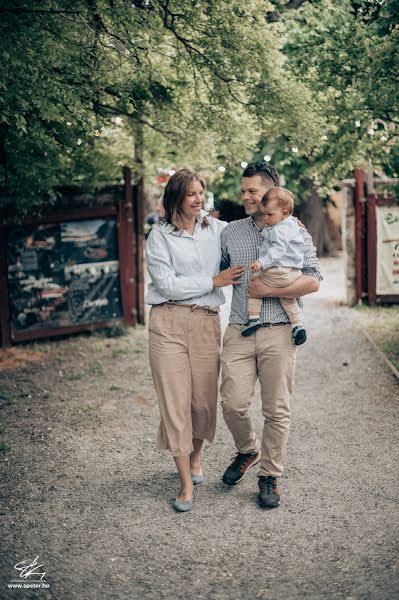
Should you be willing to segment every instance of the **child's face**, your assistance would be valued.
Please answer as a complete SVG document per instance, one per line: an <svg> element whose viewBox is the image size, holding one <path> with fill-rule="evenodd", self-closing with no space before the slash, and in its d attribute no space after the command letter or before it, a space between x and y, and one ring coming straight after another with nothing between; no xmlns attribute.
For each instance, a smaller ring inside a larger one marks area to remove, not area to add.
<svg viewBox="0 0 399 600"><path fill-rule="evenodd" d="M288 216L288 210L281 208L278 204L276 200L270 200L266 207L262 206L262 211L264 215L264 221L266 226L270 226L274 225L278 223Z"/></svg>

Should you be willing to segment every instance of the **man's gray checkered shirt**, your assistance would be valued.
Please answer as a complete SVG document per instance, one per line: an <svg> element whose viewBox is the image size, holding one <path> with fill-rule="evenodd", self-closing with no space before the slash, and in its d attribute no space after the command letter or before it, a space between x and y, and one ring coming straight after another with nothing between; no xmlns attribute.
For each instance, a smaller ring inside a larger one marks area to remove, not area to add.
<svg viewBox="0 0 399 600"><path fill-rule="evenodd" d="M221 234L222 258L222 264L224 268L242 265L248 266L258 258L259 249L263 240L262 233L251 216L228 224ZM248 281L251 276L251 272L248 268L242 279L242 284L233 286L233 294L229 324L245 324L248 320L248 306L247 289ZM301 228L305 243L304 265L302 269L303 274L313 276L319 280L322 279L315 247L313 245L312 239L307 229ZM276 323L289 322L288 317L281 305L278 298L263 298L261 317L262 323Z"/></svg>

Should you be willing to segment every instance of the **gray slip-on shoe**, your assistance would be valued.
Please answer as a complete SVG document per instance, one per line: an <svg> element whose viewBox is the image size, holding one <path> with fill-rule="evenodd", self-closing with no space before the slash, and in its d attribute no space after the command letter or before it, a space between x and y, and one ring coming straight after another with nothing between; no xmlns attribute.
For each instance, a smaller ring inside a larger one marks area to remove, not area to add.
<svg viewBox="0 0 399 600"><path fill-rule="evenodd" d="M192 474L192 481L194 485L197 485L203 483L205 478L204 479L204 475L196 475Z"/></svg>
<svg viewBox="0 0 399 600"><path fill-rule="evenodd" d="M192 499L187 501L180 501L176 499L173 503L173 507L176 511L181 512L186 512L192 509L193 507L193 501Z"/></svg>

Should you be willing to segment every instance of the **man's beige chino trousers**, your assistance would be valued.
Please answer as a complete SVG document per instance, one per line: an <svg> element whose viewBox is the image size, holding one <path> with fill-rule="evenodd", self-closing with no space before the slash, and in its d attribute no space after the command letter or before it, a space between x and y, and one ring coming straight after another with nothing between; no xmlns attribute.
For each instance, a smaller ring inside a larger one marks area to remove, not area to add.
<svg viewBox="0 0 399 600"><path fill-rule="evenodd" d="M222 381L221 394L224 419L233 436L237 449L241 453L253 453L261 449L262 456L258 476L270 476L278 477L282 476L285 451L289 434L290 418L290 398L292 393L296 354L296 349L293 343L291 324L262 327L246 338L241 335L242 325L229 325L224 336L221 358L222 372ZM262 442L258 442L248 410L253 398L255 383L258 376L261 388L262 411L264 419Z"/></svg>

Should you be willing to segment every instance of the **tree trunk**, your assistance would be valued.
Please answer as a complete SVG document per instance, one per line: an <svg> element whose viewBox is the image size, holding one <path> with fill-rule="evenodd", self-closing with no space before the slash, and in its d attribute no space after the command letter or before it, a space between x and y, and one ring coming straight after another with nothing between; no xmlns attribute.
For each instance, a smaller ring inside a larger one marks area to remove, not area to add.
<svg viewBox="0 0 399 600"><path fill-rule="evenodd" d="M326 256L334 254L334 250L331 242L321 198L318 193L317 188L311 178L304 178L300 181L306 193L306 201L302 203L299 209L299 216L301 220L307 228L312 236L315 247L319 256Z"/></svg>
<svg viewBox="0 0 399 600"><path fill-rule="evenodd" d="M144 133L143 129L144 127L142 123L135 121L133 125L134 141L134 162L133 169L134 179L134 183L139 186L139 187L143 185L144 177Z"/></svg>
<svg viewBox="0 0 399 600"><path fill-rule="evenodd" d="M2 183L6 188L7 184L8 175L7 168L7 158L5 144L6 134L6 130L5 126L0 126L0 165L3 169L3 179Z"/></svg>

